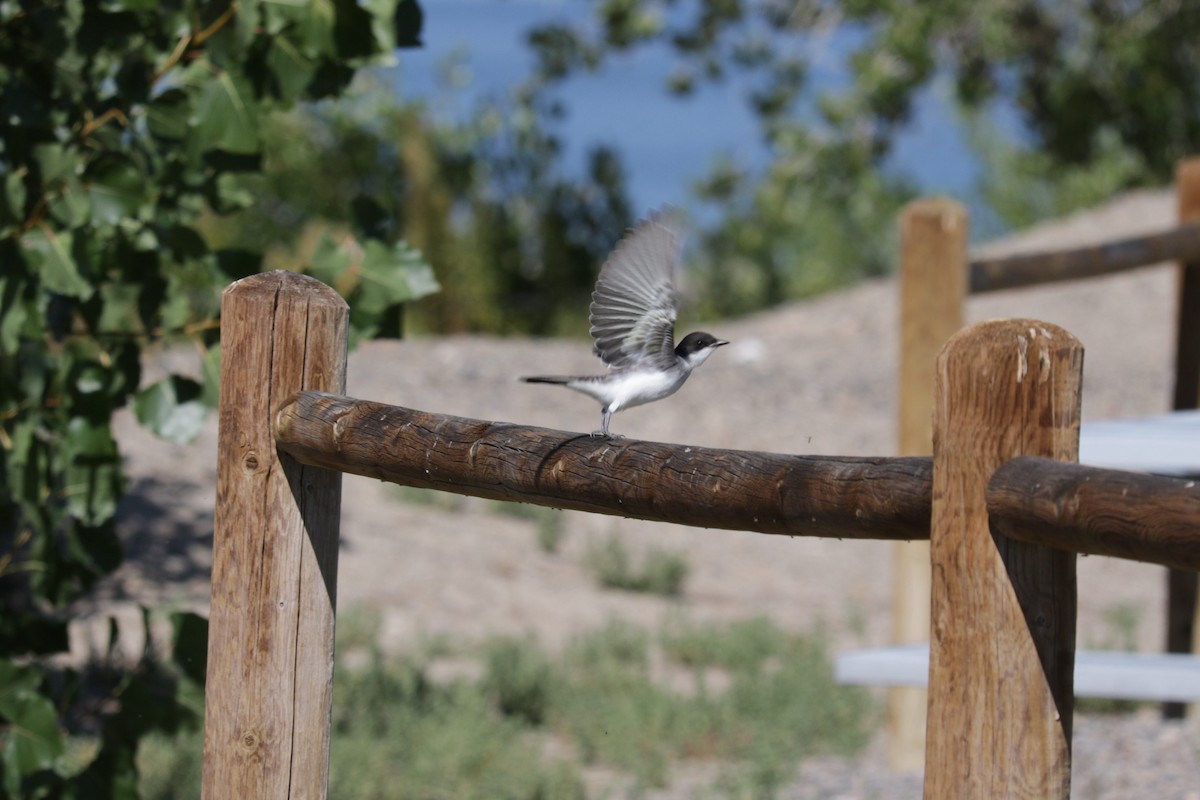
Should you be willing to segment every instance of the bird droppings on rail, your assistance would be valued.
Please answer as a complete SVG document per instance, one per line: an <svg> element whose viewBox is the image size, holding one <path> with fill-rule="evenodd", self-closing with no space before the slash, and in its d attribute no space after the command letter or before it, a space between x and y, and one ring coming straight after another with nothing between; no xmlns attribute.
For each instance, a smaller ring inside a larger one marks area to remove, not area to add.
<svg viewBox="0 0 1200 800"><path fill-rule="evenodd" d="M1018 363L1016 379L1017 383L1021 384L1028 370L1027 353L1029 342L1024 336L1018 336L1017 342L1018 354Z"/></svg>

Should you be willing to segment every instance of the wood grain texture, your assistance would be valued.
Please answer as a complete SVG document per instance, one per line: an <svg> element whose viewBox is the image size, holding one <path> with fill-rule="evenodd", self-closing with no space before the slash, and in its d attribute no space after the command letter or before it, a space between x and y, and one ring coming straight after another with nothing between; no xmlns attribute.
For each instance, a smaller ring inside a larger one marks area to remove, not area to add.
<svg viewBox="0 0 1200 800"><path fill-rule="evenodd" d="M1200 252L1175 256L1179 259L1175 367L1172 407L1177 410L1200 408ZM1173 570L1168 573L1166 650L1177 653L1200 652L1200 627L1195 624L1200 611L1200 577L1195 572ZM1181 161L1176 170L1177 217L1181 225L1200 225L1200 157ZM1187 710L1182 703L1166 703L1163 708L1166 718L1182 718Z"/></svg>
<svg viewBox="0 0 1200 800"><path fill-rule="evenodd" d="M271 431L272 412L290 395L304 388L345 391L348 308L338 294L313 279L280 271L246 278L227 287L222 304L222 350L214 549L206 701L203 795L206 799L324 797L327 781L338 526L340 511L340 475L306 466L277 453Z"/></svg>
<svg viewBox="0 0 1200 800"><path fill-rule="evenodd" d="M808 457L691 447L625 439L607 439L547 429L440 415L316 392L302 392L277 413L275 431L279 447L303 463L364 475L399 484L484 497L705 527L790 535L893 539L928 536L931 465L929 458L862 458Z"/></svg>
<svg viewBox="0 0 1200 800"><path fill-rule="evenodd" d="M987 505L993 531L1028 542L1091 555L1100 555L1160 564L1183 570L1200 571L1200 482L1068 464L1043 458L1023 457L1007 462L994 474L987 488Z"/></svg>
<svg viewBox="0 0 1200 800"><path fill-rule="evenodd" d="M1200 225L1194 221L1161 232L1079 248L972 260L969 269L969 291L974 294L1100 276L1175 260L1200 261Z"/></svg>
<svg viewBox="0 0 1200 800"><path fill-rule="evenodd" d="M933 198L913 201L904 207L899 219L900 255L899 263L900 331L898 421L898 452L903 456L932 455L932 414L936 357L944 343L963 326L969 220L964 206L950 199ZM892 641L896 644L924 643L929 640L931 585L929 543L923 541L897 543L893 559ZM927 700L925 689L895 686L887 691L887 757L893 770L920 771L925 759L925 719Z"/></svg>
<svg viewBox="0 0 1200 800"><path fill-rule="evenodd" d="M1077 457L1083 349L1077 340L1057 326L1030 320L999 320L975 325L954 336L939 355L934 417L934 473L932 537L933 597L925 798L943 800L1069 797L1076 594L1075 555L992 534L987 516L986 487L994 471L1011 458L1029 454L1070 461Z"/></svg>

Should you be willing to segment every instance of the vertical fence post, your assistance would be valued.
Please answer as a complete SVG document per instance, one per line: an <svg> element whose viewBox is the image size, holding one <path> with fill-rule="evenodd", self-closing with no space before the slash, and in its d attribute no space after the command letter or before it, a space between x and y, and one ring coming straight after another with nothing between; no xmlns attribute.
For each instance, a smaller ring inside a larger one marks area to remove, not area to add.
<svg viewBox="0 0 1200 800"><path fill-rule="evenodd" d="M348 308L335 291L308 277L277 271L240 280L226 289L222 304L222 349L214 551L207 674L203 787L205 800L248 798L275 800L291 797L324 797L327 790L336 575L341 474L304 466L276 452L272 431L272 415L293 393L305 389L345 393Z"/></svg>
<svg viewBox="0 0 1200 800"><path fill-rule="evenodd" d="M1179 263L1176 349L1173 406L1177 410L1200 408L1200 263ZM1200 627L1195 624L1199 609L1198 573L1170 569L1167 582L1167 651L1177 653L1200 652ZM1176 170L1177 220L1181 223L1200 223L1200 158L1190 158L1179 163ZM1163 709L1165 718L1182 718L1186 707L1181 703L1165 703Z"/></svg>
<svg viewBox="0 0 1200 800"><path fill-rule="evenodd" d="M925 788L926 800L963 800L967 798L1069 798L1076 598L1075 554L1012 540L989 531L985 490L993 471L1014 456L1032 455L1077 461L1083 348L1073 336L1054 325L1030 320L1000 320L975 325L952 337L938 357L935 399L932 554L933 602Z"/></svg>
<svg viewBox="0 0 1200 800"><path fill-rule="evenodd" d="M900 294L900 332L898 430L899 455L932 455L931 429L935 363L940 348L963 324L963 308L967 287L968 214L962 205L945 197L915 200L904 207L899 220L900 248L899 274ZM894 547L892 641L897 644L923 643L929 640L930 600L930 559L929 542L898 542ZM889 763L895 770L918 771L925 762L926 691L920 688L898 687L889 690L887 708L887 747Z"/></svg>

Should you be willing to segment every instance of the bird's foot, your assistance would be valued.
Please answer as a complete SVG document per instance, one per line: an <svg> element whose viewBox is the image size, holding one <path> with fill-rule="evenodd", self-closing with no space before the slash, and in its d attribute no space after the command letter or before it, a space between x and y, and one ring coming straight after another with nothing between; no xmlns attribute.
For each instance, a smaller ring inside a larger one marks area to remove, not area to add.
<svg viewBox="0 0 1200 800"><path fill-rule="evenodd" d="M627 438L622 435L614 434L604 430L597 430L590 433L591 438L621 439Z"/></svg>

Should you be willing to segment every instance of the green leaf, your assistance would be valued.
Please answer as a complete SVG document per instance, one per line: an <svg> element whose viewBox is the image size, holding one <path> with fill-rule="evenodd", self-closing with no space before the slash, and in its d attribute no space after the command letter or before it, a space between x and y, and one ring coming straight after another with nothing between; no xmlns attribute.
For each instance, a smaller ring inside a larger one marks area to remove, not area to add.
<svg viewBox="0 0 1200 800"><path fill-rule="evenodd" d="M62 455L66 462L64 493L68 512L83 524L90 527L100 526L112 519L115 514L123 483L120 460L116 444L107 421L101 423L82 416L71 417L62 441Z"/></svg>
<svg viewBox="0 0 1200 800"><path fill-rule="evenodd" d="M376 240L369 240L364 249L364 257L360 267L360 281L357 297L361 312L368 314L381 314L392 306L419 298L438 291L440 287L431 268L424 260L420 251L402 242L390 247Z"/></svg>
<svg viewBox="0 0 1200 800"><path fill-rule="evenodd" d="M144 286L133 283L121 283L111 282L102 285L99 292L103 304L99 316L98 329L105 334L144 334L145 329L139 307L140 296Z"/></svg>
<svg viewBox="0 0 1200 800"><path fill-rule="evenodd" d="M20 338L28 329L28 324L31 320L30 308L36 309L35 304L27 298L28 286L25 280L17 275L0 276L0 353L8 355L16 352Z"/></svg>
<svg viewBox="0 0 1200 800"><path fill-rule="evenodd" d="M61 183L51 198L49 206L51 215L55 222L66 228L77 228L86 223L91 216L91 205L88 192L85 191L79 179L73 175Z"/></svg>
<svg viewBox="0 0 1200 800"><path fill-rule="evenodd" d="M208 635L208 619L192 612L176 612L171 615L171 621L174 634L173 659L185 675L202 687L205 683L206 675Z"/></svg>
<svg viewBox="0 0 1200 800"><path fill-rule="evenodd" d="M140 170L128 158L108 157L88 172L86 178L88 185L88 194L91 205L91 216L93 223L101 225L114 225L126 218L135 217L148 198L145 186L146 181Z"/></svg>
<svg viewBox="0 0 1200 800"><path fill-rule="evenodd" d="M194 323L214 319L219 311L220 293L224 283L210 266L211 259L197 259L174 264L166 272L165 300L159 308L161 325L166 331L177 332Z"/></svg>
<svg viewBox="0 0 1200 800"><path fill-rule="evenodd" d="M38 270L44 287L50 291L69 296L88 298L92 293L92 286L82 275L72 251L74 240L70 231L55 232L44 226L29 229L21 238L21 243L32 262L31 266Z"/></svg>
<svg viewBox="0 0 1200 800"><path fill-rule="evenodd" d="M20 172L9 172L3 176L3 186L0 192L0 236L4 236L18 229L24 218L24 205L26 198L26 190L24 184L24 175Z"/></svg>
<svg viewBox="0 0 1200 800"><path fill-rule="evenodd" d="M396 5L393 19L394 25L394 42L396 47L403 48L413 48L422 46L421 36L423 25L423 12L416 0L400 0Z"/></svg>
<svg viewBox="0 0 1200 800"><path fill-rule="evenodd" d="M96 526L77 525L69 527L67 540L70 553L75 561L97 576L109 574L120 566L123 550L116 534L115 520L111 517L107 520Z"/></svg>
<svg viewBox="0 0 1200 800"><path fill-rule="evenodd" d="M0 744L0 759L3 763L5 783L11 796L19 796L22 777L44 770L52 769L65 750L63 739L58 727L55 707L49 700L36 692L37 674L32 670L19 668L3 659L0 663L0 715L5 721L4 732Z"/></svg>
<svg viewBox="0 0 1200 800"><path fill-rule="evenodd" d="M218 71L205 81L198 97L192 119L197 134L203 138L207 149L219 149L238 154L253 154L259 151L259 132L258 103L248 80L225 71Z"/></svg>
<svg viewBox="0 0 1200 800"><path fill-rule="evenodd" d="M75 176L80 158L79 153L75 148L58 142L40 144L34 148L33 155L41 171L41 178L44 184L49 184Z"/></svg>
<svg viewBox="0 0 1200 800"><path fill-rule="evenodd" d="M282 31L286 26L294 25L299 38L298 47L306 55L313 58L335 55L334 30L336 18L333 2L329 0L310 0L302 2L284 0L280 2L265 2L262 7L267 11L268 19L273 19Z"/></svg>
<svg viewBox="0 0 1200 800"><path fill-rule="evenodd" d="M219 342L208 348L202 360L203 388L202 402L211 409L216 409L219 404L220 369L221 347Z"/></svg>
<svg viewBox="0 0 1200 800"><path fill-rule="evenodd" d="M212 184L212 190L209 195L210 205L219 214L228 214L248 207L254 203L254 196L245 187L245 182L237 175L223 172L218 174Z"/></svg>
<svg viewBox="0 0 1200 800"><path fill-rule="evenodd" d="M156 0L108 0L114 8L114 10L118 9L128 11L154 12L159 10L161 4Z"/></svg>
<svg viewBox="0 0 1200 800"><path fill-rule="evenodd" d="M331 236L326 232L322 232L309 262L307 272L313 277L331 287L336 287L343 277L351 261L350 254Z"/></svg>
<svg viewBox="0 0 1200 800"><path fill-rule="evenodd" d="M172 88L157 96L146 108L146 117L148 129L153 136L170 141L183 140L191 127L193 113L191 97L186 91L180 88Z"/></svg>
<svg viewBox="0 0 1200 800"><path fill-rule="evenodd" d="M281 93L286 100L301 98L316 70L316 64L299 50L293 42L281 36L275 36L272 41L267 56L267 65L276 79Z"/></svg>
<svg viewBox="0 0 1200 800"><path fill-rule="evenodd" d="M207 415L207 409L202 401L203 387L196 381L177 375L171 375L138 392L134 399L134 411L139 422L150 429L161 438L171 441L186 443L195 439L202 429Z"/></svg>
<svg viewBox="0 0 1200 800"><path fill-rule="evenodd" d="M334 27L334 37L338 58L351 60L371 58L378 50L373 27L374 18L368 10L361 7L356 0L333 0L336 13L336 21Z"/></svg>

